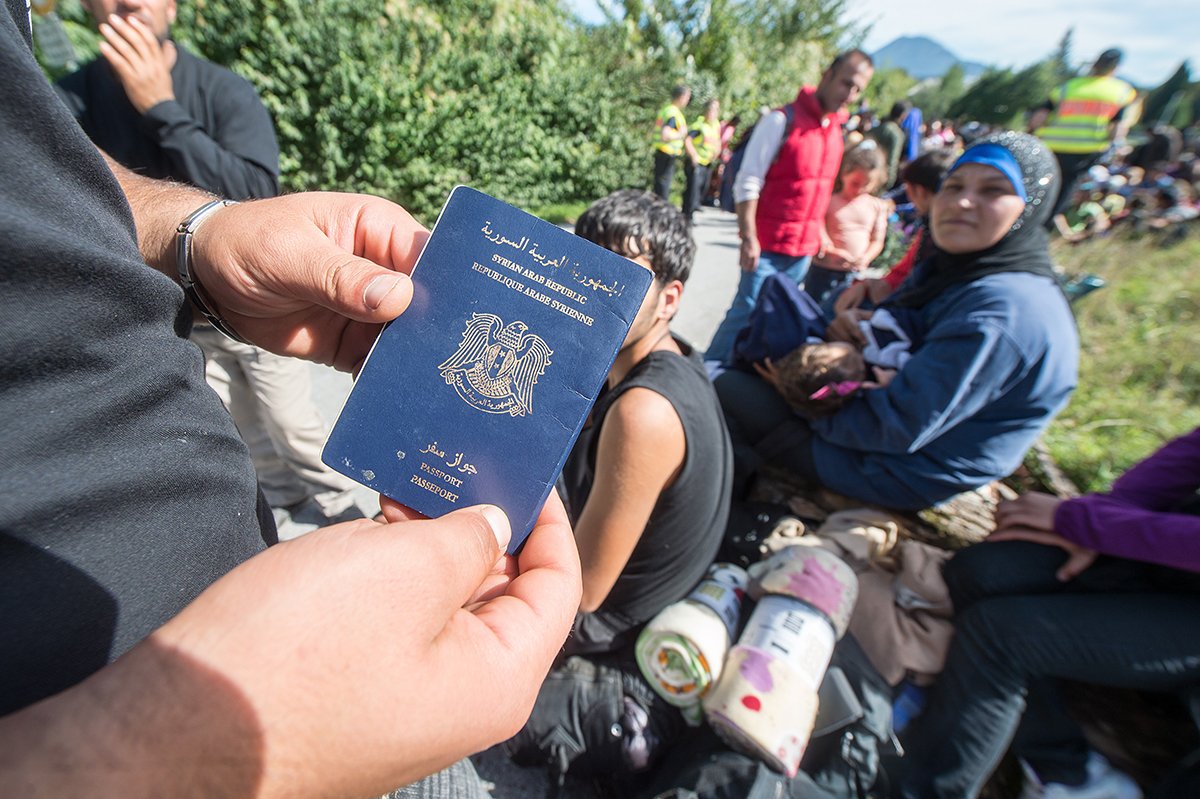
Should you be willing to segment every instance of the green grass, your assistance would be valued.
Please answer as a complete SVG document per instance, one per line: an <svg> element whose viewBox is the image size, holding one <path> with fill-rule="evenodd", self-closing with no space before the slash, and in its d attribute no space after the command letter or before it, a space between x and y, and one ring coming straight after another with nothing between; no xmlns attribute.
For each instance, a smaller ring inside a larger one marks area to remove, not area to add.
<svg viewBox="0 0 1200 799"><path fill-rule="evenodd" d="M1194 225L1188 238L1173 247L1160 247L1158 236L1138 239L1120 236L1088 242L1077 246L1056 245L1052 255L1068 274L1091 272L1107 280L1108 285L1074 304L1081 340L1079 386L1070 403L1046 432L1045 440L1058 465L1085 491L1106 490L1112 480L1167 440L1200 426L1200 257L1200 228Z"/></svg>

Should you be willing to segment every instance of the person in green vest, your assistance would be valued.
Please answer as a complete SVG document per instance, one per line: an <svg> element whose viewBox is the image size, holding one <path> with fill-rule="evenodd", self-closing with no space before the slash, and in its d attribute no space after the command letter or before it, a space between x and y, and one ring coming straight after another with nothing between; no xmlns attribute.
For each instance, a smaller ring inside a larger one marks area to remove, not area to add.
<svg viewBox="0 0 1200 799"><path fill-rule="evenodd" d="M669 200L670 190L675 170L676 160L688 149L690 154L691 144L688 138L688 129L683 110L691 100L691 90L686 85L678 85L672 90L671 101L659 111L655 123L656 137L654 143L654 169L653 192L665 200Z"/></svg>
<svg viewBox="0 0 1200 799"><path fill-rule="evenodd" d="M694 120L688 132L691 147L684 165L686 182L681 211L690 223L694 212L699 205L703 193L708 184L709 172L721 149L721 127L719 117L720 106L717 98L712 98L705 104L703 114Z"/></svg>
<svg viewBox="0 0 1200 799"><path fill-rule="evenodd" d="M1114 142L1122 140L1135 116L1130 109L1137 97L1137 92L1130 84L1113 76L1124 54L1118 49L1105 50L1097 59L1088 75L1070 79L1052 91L1047 101L1033 111L1028 129L1045 143L1057 158L1062 174L1061 193L1047 228L1055 226L1054 218L1065 212L1080 178L1095 164Z"/></svg>

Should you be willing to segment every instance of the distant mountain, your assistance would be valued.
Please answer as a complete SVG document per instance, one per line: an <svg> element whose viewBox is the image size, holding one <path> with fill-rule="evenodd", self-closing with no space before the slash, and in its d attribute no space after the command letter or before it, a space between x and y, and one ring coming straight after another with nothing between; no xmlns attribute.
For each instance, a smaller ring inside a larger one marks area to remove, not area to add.
<svg viewBox="0 0 1200 799"><path fill-rule="evenodd" d="M965 76L968 80L980 75L987 67L980 63L963 61L941 44L927 37L919 36L905 36L896 39L877 51L872 56L878 69L896 67L903 69L916 79L939 78L955 63L959 63L963 67Z"/></svg>

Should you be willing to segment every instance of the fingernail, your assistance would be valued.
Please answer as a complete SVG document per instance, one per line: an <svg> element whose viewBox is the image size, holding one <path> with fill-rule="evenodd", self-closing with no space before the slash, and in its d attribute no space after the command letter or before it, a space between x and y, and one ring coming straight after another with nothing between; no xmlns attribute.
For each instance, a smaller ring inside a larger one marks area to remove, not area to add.
<svg viewBox="0 0 1200 799"><path fill-rule="evenodd" d="M481 515L486 519L492 530L501 551L505 550L511 538L511 526L506 514L501 508L493 505L481 505L478 509Z"/></svg>
<svg viewBox="0 0 1200 799"><path fill-rule="evenodd" d="M364 294L364 301L369 309L376 310L381 306L388 295L399 285L408 278L402 275L380 275L372 280L368 285Z"/></svg>

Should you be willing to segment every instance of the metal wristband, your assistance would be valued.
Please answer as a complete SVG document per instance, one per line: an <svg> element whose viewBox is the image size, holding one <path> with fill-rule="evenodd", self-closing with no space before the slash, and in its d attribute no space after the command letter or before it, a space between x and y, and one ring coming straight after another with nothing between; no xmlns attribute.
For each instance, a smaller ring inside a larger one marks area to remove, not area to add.
<svg viewBox="0 0 1200 799"><path fill-rule="evenodd" d="M183 220L176 229L176 262L181 286L186 297L214 328L235 341L242 343L249 343L241 337L219 313L214 302L198 281L192 271L193 241L195 232L206 219L218 210L238 203L232 200L213 200L200 207Z"/></svg>

